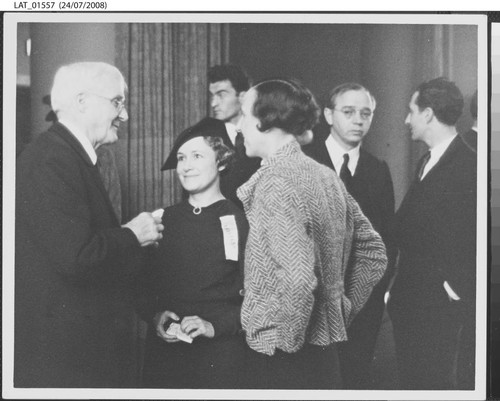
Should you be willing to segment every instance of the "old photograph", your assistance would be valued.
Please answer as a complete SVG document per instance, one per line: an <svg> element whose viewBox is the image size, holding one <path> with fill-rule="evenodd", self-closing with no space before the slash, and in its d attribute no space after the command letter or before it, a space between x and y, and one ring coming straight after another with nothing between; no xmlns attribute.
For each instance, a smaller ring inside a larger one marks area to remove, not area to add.
<svg viewBox="0 0 500 401"><path fill-rule="evenodd" d="M3 393L6 398L275 399L413 399L478 400L486 398L488 271L488 18L486 14L254 13L213 13L12 13L4 15L4 142Z"/></svg>

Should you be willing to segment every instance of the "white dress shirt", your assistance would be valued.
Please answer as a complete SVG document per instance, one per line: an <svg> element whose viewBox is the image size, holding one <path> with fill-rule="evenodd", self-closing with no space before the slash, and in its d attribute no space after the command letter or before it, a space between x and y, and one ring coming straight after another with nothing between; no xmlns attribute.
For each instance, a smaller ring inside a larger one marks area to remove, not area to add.
<svg viewBox="0 0 500 401"><path fill-rule="evenodd" d="M58 121L67 128L80 143L88 155L94 165L96 165L97 159L97 154L90 141L83 131L74 124L68 121L62 119Z"/></svg>
<svg viewBox="0 0 500 401"><path fill-rule="evenodd" d="M234 146L235 144L235 143L237 132L237 125L234 124L230 122L225 122L226 130L230 139L233 144Z"/></svg>
<svg viewBox="0 0 500 401"><path fill-rule="evenodd" d="M422 180L432 168L436 165L451 143L455 139L456 135L455 135L450 138L444 140L434 147L429 149L430 153L430 157L426 165L425 165L421 179Z"/></svg>
<svg viewBox="0 0 500 401"><path fill-rule="evenodd" d="M356 147L348 151L345 150L332 135L328 135L328 138L324 141L331 160L337 173L340 174L341 168L344 162L343 156L347 153L349 156L349 161L347 166L353 177L359 160L360 154L360 144Z"/></svg>

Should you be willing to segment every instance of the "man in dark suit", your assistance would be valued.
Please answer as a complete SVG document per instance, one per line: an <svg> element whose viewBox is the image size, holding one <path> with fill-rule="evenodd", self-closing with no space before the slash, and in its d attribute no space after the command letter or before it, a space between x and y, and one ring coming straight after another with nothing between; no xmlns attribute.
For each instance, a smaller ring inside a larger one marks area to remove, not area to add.
<svg viewBox="0 0 500 401"><path fill-rule="evenodd" d="M345 83L332 89L328 96L324 114L326 121L330 127L330 132L327 138L316 138L312 144L304 147L304 152L319 162L335 170L342 179L348 191L359 204L363 212L384 240L389 258L389 266L383 278L375 287L368 301L348 329L348 341L339 344L340 364L344 388L353 389L366 389L371 387L370 369L374 354L377 336L379 331L385 306L384 295L392 275L391 262L394 247L391 246L389 228L394 215L394 194L392 180L387 164L361 148L362 141L368 132L371 124L376 104L375 99L366 88L356 83Z"/></svg>
<svg viewBox="0 0 500 401"><path fill-rule="evenodd" d="M243 70L239 66L228 64L224 65L217 65L210 68L208 72L208 76L210 97L210 102L215 118L224 122L226 127L227 136L222 139L230 148L235 150L235 156L233 164L221 176L221 191L225 197L233 201L242 209L242 205L236 194L237 188L247 181L260 166L260 158L249 158L246 154L242 134L238 132L237 128L241 117L241 104L243 97L250 86L250 80Z"/></svg>
<svg viewBox="0 0 500 401"><path fill-rule="evenodd" d="M400 252L398 275L392 288L389 309L392 320L402 389L434 390L439 389L474 389L474 346L476 259L476 153L469 148L457 134L455 125L462 112L463 104L462 94L455 84L443 78L438 78L421 84L411 98L406 124L410 127L412 140L422 141L430 148L419 164L416 176L396 215L395 234ZM463 355L468 355L469 360L464 361Z"/></svg>
<svg viewBox="0 0 500 401"><path fill-rule="evenodd" d="M51 93L52 106L59 121L31 142L18 157L16 176L16 214L14 387L133 387L134 341L131 323L132 309L130 283L141 268L142 248L161 240L161 219L148 213L142 213L121 227L99 175L95 149L104 144L116 141L119 125L129 118L124 104L126 84L120 72L110 64L89 62L63 66L57 71Z"/></svg>
<svg viewBox="0 0 500 401"><path fill-rule="evenodd" d="M478 94L477 89L472 96L470 104L470 113L473 119L473 124L471 128L467 132L463 133L462 137L465 143L477 152L477 96Z"/></svg>

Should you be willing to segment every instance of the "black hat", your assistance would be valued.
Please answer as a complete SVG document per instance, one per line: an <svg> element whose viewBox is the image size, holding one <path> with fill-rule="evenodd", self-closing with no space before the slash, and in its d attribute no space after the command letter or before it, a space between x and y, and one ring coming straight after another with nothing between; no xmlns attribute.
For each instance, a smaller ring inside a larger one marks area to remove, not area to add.
<svg viewBox="0 0 500 401"><path fill-rule="evenodd" d="M182 131L176 139L173 147L161 170L175 169L177 166L177 153L180 147L186 142L193 138L201 136L221 137L225 143L229 140L224 122L210 117L206 117L194 125Z"/></svg>

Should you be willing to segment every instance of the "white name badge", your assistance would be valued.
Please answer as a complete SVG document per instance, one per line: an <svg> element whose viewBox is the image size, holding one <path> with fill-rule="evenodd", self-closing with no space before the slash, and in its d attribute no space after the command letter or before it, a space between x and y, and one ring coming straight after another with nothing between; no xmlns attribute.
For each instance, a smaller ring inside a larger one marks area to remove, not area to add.
<svg viewBox="0 0 500 401"><path fill-rule="evenodd" d="M220 218L223 234L225 253L226 259L229 260L238 261L238 245L239 241L238 236L238 231L234 214L233 215L221 216Z"/></svg>

